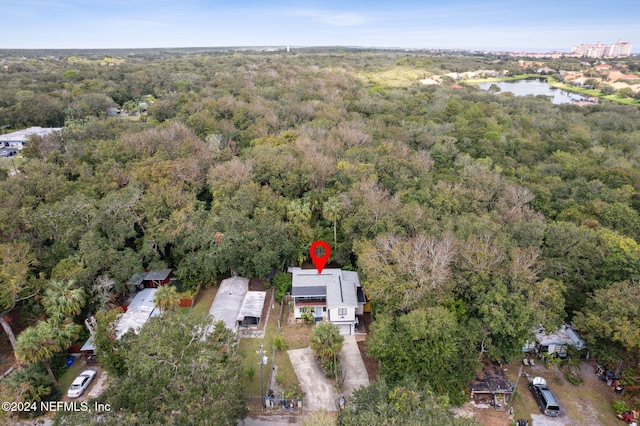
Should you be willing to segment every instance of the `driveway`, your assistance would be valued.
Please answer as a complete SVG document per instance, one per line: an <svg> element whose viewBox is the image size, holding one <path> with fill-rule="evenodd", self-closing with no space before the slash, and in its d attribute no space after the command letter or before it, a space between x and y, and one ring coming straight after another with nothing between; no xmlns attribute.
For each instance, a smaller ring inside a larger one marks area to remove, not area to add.
<svg viewBox="0 0 640 426"><path fill-rule="evenodd" d="M553 418L555 417L549 417L542 414L531 414L533 426L552 426L565 425L569 424L570 420L566 418L559 417Z"/></svg>
<svg viewBox="0 0 640 426"><path fill-rule="evenodd" d="M318 410L337 411L337 402L338 396L331 382L326 378L324 373L316 361L311 348L306 348L287 351L302 389L305 394L303 402L303 410L313 411Z"/></svg>
<svg viewBox="0 0 640 426"><path fill-rule="evenodd" d="M339 355L339 359L345 374L345 379L343 385L343 392L348 401L354 391L360 387L369 385L369 379L356 339L355 335L345 335L343 347Z"/></svg>

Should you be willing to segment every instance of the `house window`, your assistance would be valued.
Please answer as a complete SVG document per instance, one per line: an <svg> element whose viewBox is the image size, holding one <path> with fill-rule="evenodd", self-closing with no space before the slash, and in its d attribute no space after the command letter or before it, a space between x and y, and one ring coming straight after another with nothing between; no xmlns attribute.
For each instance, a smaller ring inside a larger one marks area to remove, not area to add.
<svg viewBox="0 0 640 426"><path fill-rule="evenodd" d="M327 309L326 306L325 306L322 308L324 313L325 311L326 313Z"/></svg>
<svg viewBox="0 0 640 426"><path fill-rule="evenodd" d="M347 315L347 308L339 308L338 311L338 315L343 316Z"/></svg>

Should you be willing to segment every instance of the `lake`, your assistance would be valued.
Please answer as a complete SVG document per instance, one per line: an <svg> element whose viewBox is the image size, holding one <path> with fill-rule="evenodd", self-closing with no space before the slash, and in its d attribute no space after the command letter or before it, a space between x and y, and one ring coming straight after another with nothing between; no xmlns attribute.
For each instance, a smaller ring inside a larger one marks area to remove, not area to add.
<svg viewBox="0 0 640 426"><path fill-rule="evenodd" d="M489 82L476 84L483 90L488 90L493 83L500 88L501 92L510 92L517 96L538 95L550 96L553 104L564 104L588 100L585 96L575 93L553 87L548 84L545 79L539 79L524 79L511 81Z"/></svg>

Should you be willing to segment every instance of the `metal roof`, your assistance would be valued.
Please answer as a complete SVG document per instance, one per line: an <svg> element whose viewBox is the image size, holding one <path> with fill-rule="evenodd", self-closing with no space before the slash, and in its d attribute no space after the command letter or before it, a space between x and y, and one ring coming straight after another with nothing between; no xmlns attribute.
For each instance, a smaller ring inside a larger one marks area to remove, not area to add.
<svg viewBox="0 0 640 426"><path fill-rule="evenodd" d="M18 131L5 134L0 136L0 141L10 141L25 142L29 136L33 135L44 136L57 131L61 131L63 128L43 128L38 126L34 126L29 128Z"/></svg>
<svg viewBox="0 0 640 426"><path fill-rule="evenodd" d="M128 331L132 329L137 333L142 326L146 323L151 316L158 315L159 311L156 308L154 300L156 289L152 289L148 288L140 291L129 304L125 313L121 315L116 326L116 338L119 339Z"/></svg>
<svg viewBox="0 0 640 426"><path fill-rule="evenodd" d="M137 273L132 276L128 281L127 284L129 285L136 286L141 285L146 275L143 271L143 273Z"/></svg>
<svg viewBox="0 0 640 426"><path fill-rule="evenodd" d="M240 321L244 320L245 317L255 317L260 318L262 314L263 309L266 296L266 292L262 291L248 291L245 296L237 320Z"/></svg>
<svg viewBox="0 0 640 426"><path fill-rule="evenodd" d="M95 351L96 349L93 339L93 337L89 337L89 338L80 349L81 352L88 351Z"/></svg>
<svg viewBox="0 0 640 426"><path fill-rule="evenodd" d="M235 276L222 281L209 311L214 318L214 322L222 320L227 328L235 331L237 326L236 322L240 313L245 296L248 291L249 279Z"/></svg>
<svg viewBox="0 0 640 426"><path fill-rule="evenodd" d="M540 345L547 346L551 344L558 345L569 345L573 346L577 349L580 350L586 347L585 343L571 327L566 324L561 327L561 328L554 332L549 334L542 328L536 332L536 339Z"/></svg>
<svg viewBox="0 0 640 426"><path fill-rule="evenodd" d="M358 300L356 288L360 286L357 272L340 270L332 268L323 270L320 275L315 269L304 269L292 267L287 270L292 274L292 294L298 296L309 296L313 294L300 294L305 292L318 291L316 290L306 290L310 288L324 287L326 291L327 308L329 309L340 306L353 307L358 307Z"/></svg>
<svg viewBox="0 0 640 426"><path fill-rule="evenodd" d="M149 271L144 278L144 280L149 281L160 281L164 280L171 274L172 270L173 269L165 269L163 270Z"/></svg>

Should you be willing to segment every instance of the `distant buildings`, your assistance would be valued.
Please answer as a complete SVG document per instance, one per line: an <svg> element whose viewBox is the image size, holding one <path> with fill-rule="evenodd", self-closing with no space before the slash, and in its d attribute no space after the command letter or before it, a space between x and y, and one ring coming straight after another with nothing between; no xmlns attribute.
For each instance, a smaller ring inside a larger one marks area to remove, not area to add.
<svg viewBox="0 0 640 426"><path fill-rule="evenodd" d="M60 132L63 128L53 128L31 127L30 128L2 135L0 135L0 147L13 148L20 150L23 148L29 137L34 135L43 137L54 132Z"/></svg>
<svg viewBox="0 0 640 426"><path fill-rule="evenodd" d="M632 47L631 43L620 40L614 44L604 44L600 43L592 44L583 44L576 46L572 46L571 51L571 56L594 58L607 58L626 57L630 56Z"/></svg>

